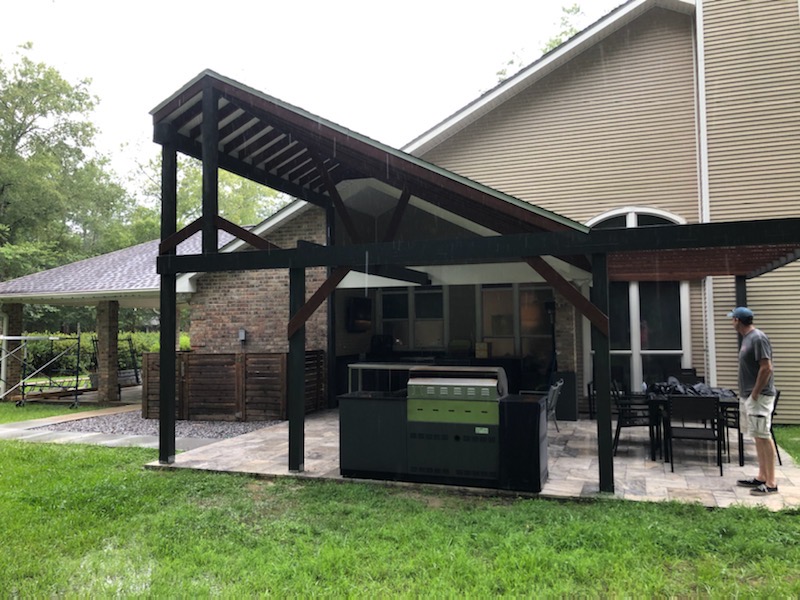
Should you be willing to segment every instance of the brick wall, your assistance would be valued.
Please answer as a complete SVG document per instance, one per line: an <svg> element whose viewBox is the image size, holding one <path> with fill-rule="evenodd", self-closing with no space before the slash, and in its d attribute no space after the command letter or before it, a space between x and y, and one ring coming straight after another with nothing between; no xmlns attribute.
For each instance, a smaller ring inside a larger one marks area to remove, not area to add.
<svg viewBox="0 0 800 600"><path fill-rule="evenodd" d="M554 295L556 303L556 321L555 325L556 345L559 371L577 371L576 316L576 312L574 306L563 296L559 293L554 291Z"/></svg>
<svg viewBox="0 0 800 600"><path fill-rule="evenodd" d="M119 304L116 300L97 303L96 313L98 368L97 372L98 378L98 396L101 401L112 401L119 400L118 375L118 346L117 342L119 327Z"/></svg>
<svg viewBox="0 0 800 600"><path fill-rule="evenodd" d="M246 352L288 352L287 326L289 318L288 299L289 274L287 269L205 274L199 278L196 292L190 300L191 314L190 334L193 350L207 353ZM318 208L312 207L265 237L282 248L294 248L299 240L325 244L325 212ZM325 350L327 342L327 319L326 306L324 303L306 323L306 350ZM306 269L306 298L310 297L326 279L326 268ZM243 349L238 338L239 329L246 329L247 339Z"/></svg>

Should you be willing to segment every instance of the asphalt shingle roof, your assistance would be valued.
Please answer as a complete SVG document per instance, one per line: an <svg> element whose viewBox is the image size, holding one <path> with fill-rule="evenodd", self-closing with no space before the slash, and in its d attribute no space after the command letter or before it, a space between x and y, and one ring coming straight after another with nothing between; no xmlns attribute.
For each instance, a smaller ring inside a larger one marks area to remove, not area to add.
<svg viewBox="0 0 800 600"><path fill-rule="evenodd" d="M14 301L29 297L50 296L55 300L60 296L79 297L83 295L90 297L99 293L122 294L134 292L154 292L157 296L160 285L160 278L156 270L159 240L154 240L124 249L57 267L0 283L0 300ZM178 254L196 254L201 252L201 237L199 233L181 243L177 250ZM219 231L219 247L228 243L233 237L223 231Z"/></svg>

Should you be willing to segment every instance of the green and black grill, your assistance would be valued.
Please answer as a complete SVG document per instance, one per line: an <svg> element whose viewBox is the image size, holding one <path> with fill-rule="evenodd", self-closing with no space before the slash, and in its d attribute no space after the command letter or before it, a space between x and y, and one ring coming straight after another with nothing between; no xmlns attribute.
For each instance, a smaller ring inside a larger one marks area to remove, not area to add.
<svg viewBox="0 0 800 600"><path fill-rule="evenodd" d="M500 431L499 400L507 395L504 370L466 367L455 369L422 367L409 372L407 404L407 445L409 473L414 476L431 477L446 482L464 484L486 483L499 480Z"/></svg>

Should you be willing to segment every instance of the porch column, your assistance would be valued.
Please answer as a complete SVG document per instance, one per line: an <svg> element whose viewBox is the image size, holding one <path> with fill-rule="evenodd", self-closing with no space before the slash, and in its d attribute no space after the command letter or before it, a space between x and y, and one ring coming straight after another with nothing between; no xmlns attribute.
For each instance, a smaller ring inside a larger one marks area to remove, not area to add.
<svg viewBox="0 0 800 600"><path fill-rule="evenodd" d="M99 302L97 306L96 324L98 340L97 350L98 370L98 400L103 401L119 401L118 372L118 342L119 320L119 303L115 301Z"/></svg>
<svg viewBox="0 0 800 600"><path fill-rule="evenodd" d="M21 377L21 362L22 358L19 354L21 350L12 356L9 354L19 347L22 342L15 340L3 340L2 374L0 376L2 387L1 394L19 384ZM2 305L4 325L3 336L21 336L23 329L23 305L16 303ZM20 393L16 390L12 395Z"/></svg>
<svg viewBox="0 0 800 600"><path fill-rule="evenodd" d="M289 355L287 363L287 392L289 428L289 463L288 467L290 472L302 472L304 468L304 427L305 405L305 323L289 337ZM289 268L289 305L290 315L294 315L305 304L305 268Z"/></svg>
<svg viewBox="0 0 800 600"><path fill-rule="evenodd" d="M613 453L612 445L610 351L609 336L605 334L593 323L591 333L594 355L594 382L597 399L598 467L599 465L599 490L614 493ZM607 254L597 254L592 255L592 271L593 275L592 302L603 314L608 314L609 300L609 287L607 267Z"/></svg>

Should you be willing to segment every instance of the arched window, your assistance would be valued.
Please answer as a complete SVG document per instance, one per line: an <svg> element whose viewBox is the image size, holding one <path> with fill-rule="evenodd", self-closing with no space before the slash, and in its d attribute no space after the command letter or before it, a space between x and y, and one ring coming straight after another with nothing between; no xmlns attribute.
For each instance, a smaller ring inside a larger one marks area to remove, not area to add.
<svg viewBox="0 0 800 600"><path fill-rule="evenodd" d="M635 281L631 282L609 282L609 312L611 369L612 379L628 390L637 391L643 385L665 380L671 375L680 376L681 370L691 366L689 291L688 283L676 281ZM685 223L684 219L659 210L640 207L626 207L602 215L586 223L593 228L645 227L657 225Z"/></svg>

